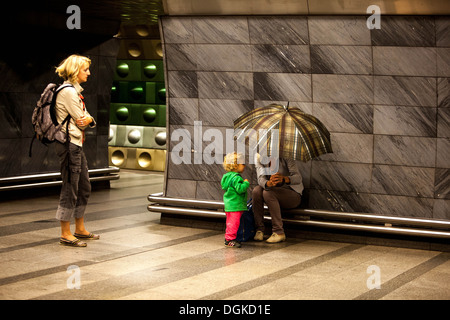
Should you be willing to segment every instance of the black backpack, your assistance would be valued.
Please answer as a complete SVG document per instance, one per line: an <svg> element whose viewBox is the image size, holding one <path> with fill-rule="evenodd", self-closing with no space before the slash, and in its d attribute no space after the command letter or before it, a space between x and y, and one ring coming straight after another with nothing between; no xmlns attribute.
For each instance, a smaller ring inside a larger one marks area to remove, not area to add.
<svg viewBox="0 0 450 320"><path fill-rule="evenodd" d="M31 158L33 141L37 138L45 145L58 141L64 143L68 141L68 129L70 114L69 114L60 125L56 119L55 110L56 98L58 93L63 89L69 87L74 87L70 84L64 84L59 86L50 82L44 90L33 111L32 118L32 123L35 133L31 142L29 150L29 155ZM62 126L66 123L66 136L61 130Z"/></svg>

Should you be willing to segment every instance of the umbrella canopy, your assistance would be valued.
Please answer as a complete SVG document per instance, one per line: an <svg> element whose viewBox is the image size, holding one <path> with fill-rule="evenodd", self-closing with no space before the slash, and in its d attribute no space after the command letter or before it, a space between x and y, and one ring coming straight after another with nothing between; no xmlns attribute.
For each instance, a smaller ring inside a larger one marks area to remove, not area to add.
<svg viewBox="0 0 450 320"><path fill-rule="evenodd" d="M264 141L264 147L267 148L267 155L272 155L277 147L278 154L279 158L296 159L306 162L323 154L333 152L330 140L330 133L326 128L316 117L302 112L299 108L295 107L284 106L276 104L271 104L265 107L255 109L242 115L234 121L235 138L238 140L245 138L246 142L251 141L258 143L250 146L253 148L262 147L260 142Z"/></svg>

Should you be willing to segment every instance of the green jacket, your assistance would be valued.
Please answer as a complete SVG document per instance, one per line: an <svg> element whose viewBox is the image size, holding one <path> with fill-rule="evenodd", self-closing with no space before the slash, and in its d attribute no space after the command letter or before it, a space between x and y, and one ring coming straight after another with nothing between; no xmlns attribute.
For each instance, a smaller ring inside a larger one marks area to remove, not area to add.
<svg viewBox="0 0 450 320"><path fill-rule="evenodd" d="M225 207L225 212L243 211L247 210L247 190L249 186L249 182L244 180L239 173L235 172L228 172L222 177L221 184L222 188L225 192L223 198L224 203Z"/></svg>

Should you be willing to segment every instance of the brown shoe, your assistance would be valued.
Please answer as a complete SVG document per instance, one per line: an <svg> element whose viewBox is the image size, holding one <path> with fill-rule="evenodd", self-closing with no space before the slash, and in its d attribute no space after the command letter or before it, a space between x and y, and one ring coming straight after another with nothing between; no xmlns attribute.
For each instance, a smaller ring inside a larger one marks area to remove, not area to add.
<svg viewBox="0 0 450 320"><path fill-rule="evenodd" d="M76 233L74 233L74 236L79 239L88 240L97 240L101 237L100 236L92 233L87 234L89 235L84 235Z"/></svg>
<svg viewBox="0 0 450 320"><path fill-rule="evenodd" d="M256 231L256 233L254 237L254 241L263 241L264 235L265 234L261 231Z"/></svg>
<svg viewBox="0 0 450 320"><path fill-rule="evenodd" d="M71 240L66 239L61 237L60 240L60 244L65 246L78 247L86 247L87 245L86 243L81 241L82 240L77 239Z"/></svg>
<svg viewBox="0 0 450 320"><path fill-rule="evenodd" d="M281 242L286 241L286 237L284 233L282 234L273 233L266 241L268 243L277 243Z"/></svg>

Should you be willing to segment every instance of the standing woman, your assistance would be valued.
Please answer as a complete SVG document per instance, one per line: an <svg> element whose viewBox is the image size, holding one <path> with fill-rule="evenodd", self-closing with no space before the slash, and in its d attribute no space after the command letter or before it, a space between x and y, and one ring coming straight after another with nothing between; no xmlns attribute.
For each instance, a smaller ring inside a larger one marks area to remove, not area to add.
<svg viewBox="0 0 450 320"><path fill-rule="evenodd" d="M86 82L90 74L89 68L91 63L89 58L77 55L71 55L62 62L56 69L56 73L65 80L63 85L68 85L59 92L56 99L55 110L57 121L61 124L69 114L68 135L70 143L56 142L56 149L61 165L61 172L63 183L58 207L55 218L61 222L61 233L60 244L77 247L84 247L88 244L80 240L96 240L100 237L87 231L84 224L84 214L91 191L87 162L82 146L85 138L84 131L87 127L95 127L95 121L86 108L81 93L83 89L80 84ZM73 216L75 220L75 234L70 233L70 221ZM62 131L66 134L66 125L62 125Z"/></svg>

